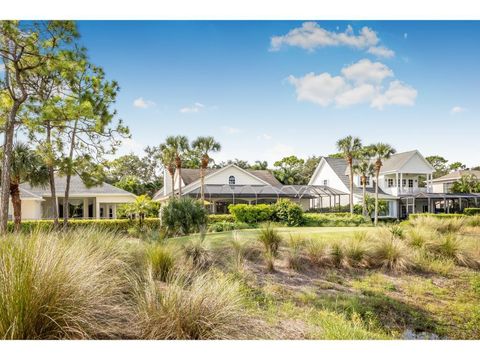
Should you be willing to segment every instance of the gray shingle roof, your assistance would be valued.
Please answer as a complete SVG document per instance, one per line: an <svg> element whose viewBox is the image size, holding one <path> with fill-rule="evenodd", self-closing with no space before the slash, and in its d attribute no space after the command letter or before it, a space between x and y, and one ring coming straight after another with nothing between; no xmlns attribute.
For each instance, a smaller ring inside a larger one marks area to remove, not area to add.
<svg viewBox="0 0 480 360"><path fill-rule="evenodd" d="M254 170L244 169L246 171L254 176L259 178L264 181L273 186L283 186L274 176L270 171L266 170ZM183 181L186 186L200 179L200 169L194 169L182 168L181 172L181 176ZM205 169L205 176L208 176L222 169Z"/></svg>
<svg viewBox="0 0 480 360"><path fill-rule="evenodd" d="M130 195L135 196L134 194L106 183L98 186L87 188L79 176L72 176L70 183L70 196L74 196L77 194L94 194L117 195ZM31 187L28 183L20 184L20 189L24 191L27 198L29 193L33 194L40 197L47 197L51 195L50 186L43 187ZM66 177L61 177L57 176L55 179L55 185L57 196L63 196L66 186Z"/></svg>
<svg viewBox="0 0 480 360"><path fill-rule="evenodd" d="M431 180L434 182L452 181L460 179L463 175L473 175L480 179L480 171L476 170L458 170L460 171L455 171L438 178Z"/></svg>
<svg viewBox="0 0 480 360"><path fill-rule="evenodd" d="M381 172L385 172L394 171L399 169L418 151L414 150L413 150L411 151L393 154L390 158L383 161L383 165L381 169Z"/></svg>
<svg viewBox="0 0 480 360"><path fill-rule="evenodd" d="M349 189L349 176L347 175L348 171L348 164L345 159L337 158L325 157L326 162L330 165L333 170L337 175L345 186ZM379 188L378 190L379 198L388 199L396 199L396 197L391 195L384 192ZM362 188L357 186L354 184L353 192L355 195L362 196ZM374 187L373 188L367 188L366 191L369 195L374 195L375 193ZM372 180L373 186L375 186L375 181Z"/></svg>

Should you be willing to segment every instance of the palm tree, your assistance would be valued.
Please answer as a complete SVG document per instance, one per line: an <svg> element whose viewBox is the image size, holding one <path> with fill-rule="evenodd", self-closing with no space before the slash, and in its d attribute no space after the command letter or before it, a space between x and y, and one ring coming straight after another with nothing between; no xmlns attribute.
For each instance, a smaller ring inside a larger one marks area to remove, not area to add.
<svg viewBox="0 0 480 360"><path fill-rule="evenodd" d="M353 214L353 159L358 156L359 153L362 148L361 140L357 137L348 136L337 141L337 148L339 152L341 152L345 160L347 161L349 169L349 188L350 192L349 197L350 209L350 213Z"/></svg>
<svg viewBox="0 0 480 360"><path fill-rule="evenodd" d="M461 176L461 178L453 183L450 189L450 192L455 193L474 193L480 191L480 183L476 176L473 174L465 174Z"/></svg>
<svg viewBox="0 0 480 360"><path fill-rule="evenodd" d="M16 143L13 148L10 175L10 194L12 202L14 219L14 230L19 232L21 224L21 202L19 185L22 183L27 182L32 186L44 186L48 184L49 180L49 175L48 168L39 155L34 152L27 144L21 143Z"/></svg>
<svg viewBox="0 0 480 360"><path fill-rule="evenodd" d="M360 158L358 163L354 165L354 169L355 173L359 175L360 177L362 188L362 214L367 217L366 198L366 185L368 177L372 177L374 174L374 165L370 161L369 153L365 152Z"/></svg>
<svg viewBox="0 0 480 360"><path fill-rule="evenodd" d="M384 160L389 158L397 151L393 147L388 144L382 143L378 143L369 146L368 148L371 152L375 160L374 166L375 174L375 217L374 222L376 226L378 222L378 188L379 174Z"/></svg>
<svg viewBox="0 0 480 360"><path fill-rule="evenodd" d="M189 142L187 136L176 135L178 136L168 136L165 142L166 147L170 149L173 153L175 158L175 165L178 172L178 178L179 196L180 198L182 193L181 184L182 180L181 175L182 162L185 156L189 151Z"/></svg>
<svg viewBox="0 0 480 360"><path fill-rule="evenodd" d="M201 158L200 174L201 186L201 195L202 205L204 202L204 186L205 170L210 162L210 158L209 153L212 152L216 152L220 151L221 147L220 143L215 141L213 137L209 136L207 137L198 137L192 144L193 151L198 154Z"/></svg>
<svg viewBox="0 0 480 360"><path fill-rule="evenodd" d="M174 186L175 178L174 180L175 170L175 153L165 144L161 144L160 147L161 152L160 155L160 161L164 167L168 172L170 174L171 180L171 197L174 197ZM166 184L163 185L166 186Z"/></svg>

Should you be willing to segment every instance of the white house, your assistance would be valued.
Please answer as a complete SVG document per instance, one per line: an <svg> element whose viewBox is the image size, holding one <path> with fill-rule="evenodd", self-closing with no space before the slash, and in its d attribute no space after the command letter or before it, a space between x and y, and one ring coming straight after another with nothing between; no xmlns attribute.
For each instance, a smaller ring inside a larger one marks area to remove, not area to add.
<svg viewBox="0 0 480 360"><path fill-rule="evenodd" d="M440 177L432 180L433 191L438 192L451 193L451 187L456 181L460 180L462 176L467 175L471 175L475 177L480 180L480 171L476 170L458 170L460 171L455 171Z"/></svg>
<svg viewBox="0 0 480 360"><path fill-rule="evenodd" d="M106 183L101 185L87 188L79 176L72 176L70 185L69 206L69 216L72 218L87 219L94 218L101 219L116 218L117 207L122 204L134 202L136 197L134 194ZM20 184L20 195L22 203L22 220L31 220L48 219L52 217L52 199L49 185L45 188L39 187L32 187L28 184ZM56 177L55 183L59 213L61 218L63 215L63 197L66 185L66 178L62 177ZM12 218L13 209L10 201L9 210L9 218Z"/></svg>
<svg viewBox="0 0 480 360"><path fill-rule="evenodd" d="M250 204L273 203L282 198L288 198L300 204L306 211L310 206L310 200L320 196L338 198L346 194L341 191L335 191L323 186L282 185L269 170L246 170L232 164L219 169L205 169L204 190L206 199L212 213L227 213L228 205L241 203ZM181 169L182 196L189 196L195 198L200 198L200 169ZM172 179L168 172L164 171L164 187L154 195L153 200L164 202L174 194L178 194L178 181L179 173L178 168L174 176L174 188L172 193Z"/></svg>
<svg viewBox="0 0 480 360"><path fill-rule="evenodd" d="M379 178L379 198L388 202L388 212L382 217L403 218L412 213L433 212L447 212L459 210L477 201L480 196L473 194L448 194L444 192L434 192L433 183L433 168L417 150L394 154L383 162ZM309 183L311 185L325 185L349 194L349 170L346 160L336 158L322 157ZM354 203L359 205L362 201L362 189L359 176L354 174ZM367 194L374 197L374 179L367 179ZM322 203L322 199L314 199L311 206L316 208L327 207L329 204ZM348 205L349 199L344 197L341 201L340 205Z"/></svg>

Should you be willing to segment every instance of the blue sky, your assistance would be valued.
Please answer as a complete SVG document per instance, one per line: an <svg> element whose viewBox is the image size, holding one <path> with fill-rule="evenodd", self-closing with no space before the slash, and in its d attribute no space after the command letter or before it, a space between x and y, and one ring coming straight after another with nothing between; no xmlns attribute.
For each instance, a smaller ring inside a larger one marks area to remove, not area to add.
<svg viewBox="0 0 480 360"><path fill-rule="evenodd" d="M233 158L249 160L266 160L271 164L285 155L294 154L301 157L333 153L337 139L349 134L361 137L365 143L381 141L391 143L399 152L417 148L425 155L439 154L452 161L461 161L471 166L480 164L478 141L480 134L479 114L480 76L480 48L477 44L480 33L480 22L348 21L154 21L150 22L118 21L80 21L78 25L82 36L82 42L89 50L91 61L103 67L109 77L118 81L121 87L116 107L120 116L131 129L133 139L122 146L121 153L132 151L141 154L143 146L160 144L167 135L184 134L192 139L200 135L212 135L222 143L223 151L214 156L217 161Z"/></svg>

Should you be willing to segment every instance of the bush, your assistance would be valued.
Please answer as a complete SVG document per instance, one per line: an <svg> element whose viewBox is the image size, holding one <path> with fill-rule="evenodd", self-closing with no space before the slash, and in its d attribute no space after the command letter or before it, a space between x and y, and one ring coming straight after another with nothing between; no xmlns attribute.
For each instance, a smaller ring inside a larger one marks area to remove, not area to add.
<svg viewBox="0 0 480 360"><path fill-rule="evenodd" d="M174 198L168 201L161 209L161 223L170 235L186 235L200 231L200 229L206 225L207 221L207 212L205 208L200 202L188 197L183 197L179 198Z"/></svg>
<svg viewBox="0 0 480 360"><path fill-rule="evenodd" d="M479 264L476 260L467 250L465 246L458 237L454 234L448 234L441 237L434 242L433 242L428 246L427 251L438 257L446 259L450 259L454 261L459 265L473 268L477 268Z"/></svg>
<svg viewBox="0 0 480 360"><path fill-rule="evenodd" d="M235 218L230 214L212 214L208 215L208 224L213 224L219 222L228 222L232 223L235 222Z"/></svg>
<svg viewBox="0 0 480 360"><path fill-rule="evenodd" d="M464 214L469 216L476 215L480 215L480 208L465 208L464 210Z"/></svg>
<svg viewBox="0 0 480 360"><path fill-rule="evenodd" d="M360 215L342 214L343 213L338 214L334 213L326 214L307 213L303 215L306 226L331 227L348 226L358 226L371 225L371 220Z"/></svg>
<svg viewBox="0 0 480 360"><path fill-rule="evenodd" d="M122 336L121 330L122 320L129 317L126 295L130 290L126 267L122 259L123 255L122 242L116 234L110 232L92 229L79 232L55 233L33 232L29 234L5 236L0 243L0 338L9 339L68 339L113 338Z"/></svg>
<svg viewBox="0 0 480 360"><path fill-rule="evenodd" d="M221 222L217 222L213 223L209 226L208 231L213 232L219 232L237 230L246 229L252 227L251 225L245 223L235 222L230 222L225 221Z"/></svg>
<svg viewBox="0 0 480 360"><path fill-rule="evenodd" d="M303 215L303 211L301 207L297 204L288 199L279 199L276 203L272 205L273 213L273 221L277 221L285 224L288 226L301 226L304 222Z"/></svg>
<svg viewBox="0 0 480 360"><path fill-rule="evenodd" d="M145 339L243 339L256 337L257 327L251 320L242 306L243 298L238 283L220 274L208 272L202 275L198 275L189 281L185 281L182 277L178 277L171 282L161 287L151 279L137 291L138 314L136 321L138 325L140 336Z"/></svg>
<svg viewBox="0 0 480 360"><path fill-rule="evenodd" d="M208 266L210 262L210 253L208 248L205 242L205 234L206 233L202 232L195 238L183 245L183 251L185 256L188 261L190 261L194 268L203 268Z"/></svg>
<svg viewBox="0 0 480 360"><path fill-rule="evenodd" d="M461 230L465 226L467 222L467 218L463 216L457 217L445 217L421 216L419 217L415 217L410 220L410 224L415 227L424 227L429 228L443 234L453 232L457 232Z"/></svg>
<svg viewBox="0 0 480 360"><path fill-rule="evenodd" d="M251 224L268 221L271 220L273 212L272 206L265 204L252 205L242 204L237 204L235 205L231 204L228 208L235 221L244 223Z"/></svg>
<svg viewBox="0 0 480 360"><path fill-rule="evenodd" d="M301 253L306 243L304 239L299 236L294 235L290 234L288 241L288 246L287 261L288 267L294 270L300 270L302 265L302 258Z"/></svg>
<svg viewBox="0 0 480 360"><path fill-rule="evenodd" d="M331 254L331 250L326 240L309 240L306 244L306 252L309 259L314 265L331 265L332 261Z"/></svg>

